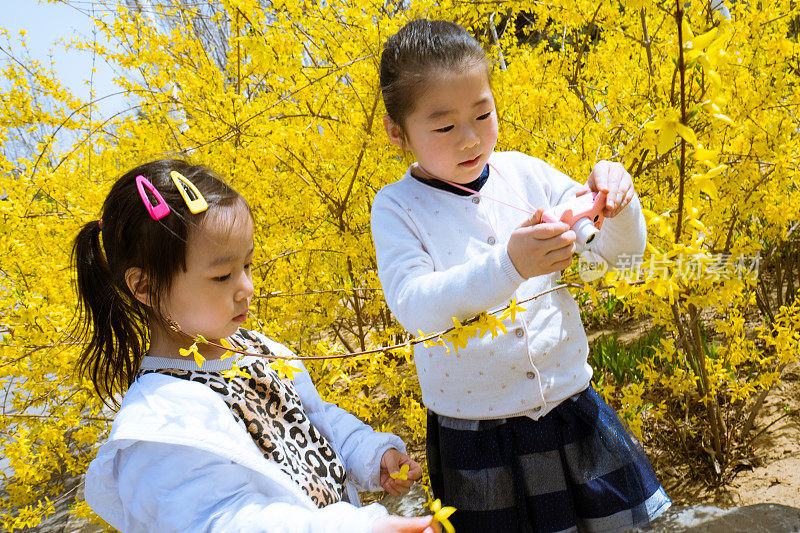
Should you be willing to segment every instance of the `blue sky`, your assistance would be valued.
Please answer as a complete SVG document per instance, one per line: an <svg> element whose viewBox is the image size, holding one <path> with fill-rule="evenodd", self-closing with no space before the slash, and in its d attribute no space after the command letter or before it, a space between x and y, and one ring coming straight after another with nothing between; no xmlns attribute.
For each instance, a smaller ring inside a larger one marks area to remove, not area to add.
<svg viewBox="0 0 800 533"><path fill-rule="evenodd" d="M37 0L0 0L0 26L8 30L15 42L13 46L15 54L20 53L19 31L24 30L30 56L45 64L51 63L59 78L72 92L83 99L87 99L89 95L88 81L92 73L92 53L73 50L65 52L65 44L58 42L63 39L66 43L74 38L93 39L93 25L90 14L99 17L108 12L108 7L117 4L114 0L98 2L79 0L71 0L70 4L41 2ZM97 97L113 93L119 90L112 80L116 75L108 64L98 57L95 66L98 71L94 74L93 83ZM112 97L98 104L103 115L108 115L124 108L126 103L123 97ZM5 54L0 54L0 63L5 64L8 60ZM98 33L97 38L102 39L102 34Z"/></svg>

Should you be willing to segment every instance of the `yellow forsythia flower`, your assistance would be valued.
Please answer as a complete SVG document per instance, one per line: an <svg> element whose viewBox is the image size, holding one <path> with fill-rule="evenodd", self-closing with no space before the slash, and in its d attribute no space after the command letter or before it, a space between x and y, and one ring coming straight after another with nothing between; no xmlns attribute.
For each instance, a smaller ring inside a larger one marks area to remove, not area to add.
<svg viewBox="0 0 800 533"><path fill-rule="evenodd" d="M224 360L234 355L235 352L228 350L220 357L220 360ZM222 339L221 338L220 343L221 344L227 348L233 348L233 346L228 339Z"/></svg>
<svg viewBox="0 0 800 533"><path fill-rule="evenodd" d="M241 369L234 363L231 368L231 369L221 372L222 376L227 379L230 380L236 377L241 377L249 379L253 377L246 371Z"/></svg>
<svg viewBox="0 0 800 533"><path fill-rule="evenodd" d="M455 527L450 523L449 518L456 510L454 507L445 506L444 508L438 498L429 503L429 508L433 513L433 520L441 524L447 533L455 533Z"/></svg>
<svg viewBox="0 0 800 533"><path fill-rule="evenodd" d="M199 352L196 343L193 343L189 349L179 349L180 356L186 356L193 355L195 361L199 368L202 368L202 365L205 359Z"/></svg>
<svg viewBox="0 0 800 533"><path fill-rule="evenodd" d="M397 479L406 480L408 479L409 465L404 463L401 467L399 472L391 473L389 474L392 479Z"/></svg>
<svg viewBox="0 0 800 533"><path fill-rule="evenodd" d="M275 360L270 366L277 372L280 379L288 378L289 380L293 380L295 372L302 372L302 370L296 367L295 367L283 360Z"/></svg>

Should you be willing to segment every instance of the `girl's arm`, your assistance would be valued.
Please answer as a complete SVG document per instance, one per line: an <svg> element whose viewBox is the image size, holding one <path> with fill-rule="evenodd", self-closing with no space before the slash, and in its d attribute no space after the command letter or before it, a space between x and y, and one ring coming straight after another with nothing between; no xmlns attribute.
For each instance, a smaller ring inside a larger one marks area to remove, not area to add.
<svg viewBox="0 0 800 533"><path fill-rule="evenodd" d="M307 370L299 360L290 363L303 371L294 375L293 384L299 395L309 418L316 427L326 433L329 427L330 436L337 448L346 467L348 480L362 491L374 491L383 490L380 479L381 459L389 449L394 448L405 454L406 448L403 440L393 434L378 432L347 411L332 403L323 401L313 383ZM288 356L295 355L288 348L257 333L268 344L270 349L278 354Z"/></svg>
<svg viewBox="0 0 800 533"><path fill-rule="evenodd" d="M393 434L377 432L347 411L331 403L323 402L323 416L329 421L334 437L346 466L348 479L361 491L376 491L383 490L380 477L382 456L390 449L394 448L405 454L406 447L402 439Z"/></svg>
<svg viewBox="0 0 800 533"><path fill-rule="evenodd" d="M223 532L319 533L371 532L374 522L387 514L384 508L376 504L361 508L342 502L319 509L313 509L293 503L293 497L282 492L280 486L244 467L216 455L193 447L141 441L119 451L116 464L120 499L123 503L123 509L117 520L108 521L120 530Z"/></svg>
<svg viewBox="0 0 800 533"><path fill-rule="evenodd" d="M504 304L524 280L517 271L508 254L506 243L498 243L490 251L476 256L464 263L443 271L434 271L433 260L424 248L419 238L413 221L404 209L381 192L375 198L371 218L373 240L375 245L379 276L386 300L393 314L408 331L415 332L419 329L427 333L445 329L453 325L453 317L464 320L484 311Z"/></svg>

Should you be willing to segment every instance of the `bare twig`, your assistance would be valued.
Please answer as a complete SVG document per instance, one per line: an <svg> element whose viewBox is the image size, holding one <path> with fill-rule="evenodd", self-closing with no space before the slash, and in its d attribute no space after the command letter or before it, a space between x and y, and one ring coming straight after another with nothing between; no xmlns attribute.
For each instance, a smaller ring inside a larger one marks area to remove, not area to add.
<svg viewBox="0 0 800 533"><path fill-rule="evenodd" d="M643 31L643 39L642 43L645 47L647 55L649 68L649 72L650 76L654 76L654 69L651 46L651 41L649 36L646 21L645 10L643 7L640 11L640 14Z"/></svg>
<svg viewBox="0 0 800 533"><path fill-rule="evenodd" d="M676 0L676 10L675 17L678 28L678 32L679 58L677 67L680 75L680 88L681 124L686 125L686 104L685 65L683 49L684 44L682 20L683 22L684 12L682 6L682 0ZM682 229L684 204L685 171L686 155L686 141L681 135L680 139L681 153L679 171L679 183L678 206L675 240L676 244L680 242Z"/></svg>

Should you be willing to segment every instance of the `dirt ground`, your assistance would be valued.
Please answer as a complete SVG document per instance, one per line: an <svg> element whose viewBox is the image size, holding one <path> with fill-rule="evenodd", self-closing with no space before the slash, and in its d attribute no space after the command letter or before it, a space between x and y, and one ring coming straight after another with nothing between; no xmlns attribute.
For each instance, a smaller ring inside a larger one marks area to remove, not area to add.
<svg viewBox="0 0 800 533"><path fill-rule="evenodd" d="M800 508L800 364L785 368L781 384L772 389L758 418L754 433L764 430L753 442L752 465L737 472L731 483L717 491L711 490L701 484L677 478L668 474L662 475L662 483L676 504L684 505L697 504L712 504L724 508L762 503L774 503Z"/></svg>
<svg viewBox="0 0 800 533"><path fill-rule="evenodd" d="M702 479L694 479L688 475L686 465L659 465L654 463L660 481L676 505L690 505L705 504L714 505L724 509L761 503L780 504L800 508L800 363L792 363L783 370L780 383L771 390L756 420L752 435L759 435L753 439L748 465L740 466L732 479L721 488L711 489ZM626 344L639 337L651 327L648 320L633 320L629 316L603 326L610 329L586 329L590 342L602 334L616 333L620 341Z"/></svg>

